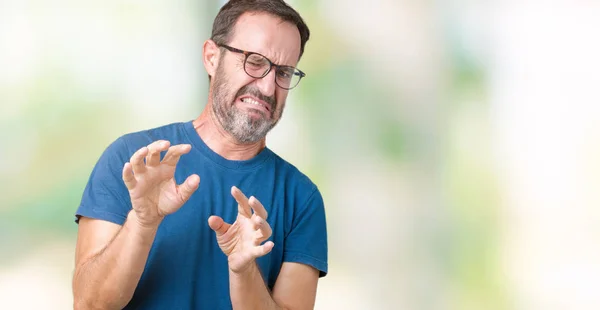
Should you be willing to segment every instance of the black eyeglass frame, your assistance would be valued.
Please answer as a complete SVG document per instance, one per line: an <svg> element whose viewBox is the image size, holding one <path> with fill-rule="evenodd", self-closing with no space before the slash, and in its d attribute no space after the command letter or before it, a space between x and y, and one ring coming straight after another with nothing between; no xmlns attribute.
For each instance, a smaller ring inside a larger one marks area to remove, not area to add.
<svg viewBox="0 0 600 310"><path fill-rule="evenodd" d="M298 82L294 86L288 87L282 87L277 81L277 77L275 80L277 86L283 89L288 90L295 88L306 75L303 71L295 67L284 65L279 65L274 63L269 59L265 56L259 53L254 52L246 51L223 44L217 44L217 46L223 47L231 52L243 54L245 56L244 63L244 69L245 73L251 77L259 79L263 78L268 75L271 71L274 66L276 70L276 74L281 68L290 68L297 72L293 73L299 76ZM254 54L258 55L262 57L268 61L270 66L269 67L262 76L255 76L249 73L246 68L246 63L249 57Z"/></svg>

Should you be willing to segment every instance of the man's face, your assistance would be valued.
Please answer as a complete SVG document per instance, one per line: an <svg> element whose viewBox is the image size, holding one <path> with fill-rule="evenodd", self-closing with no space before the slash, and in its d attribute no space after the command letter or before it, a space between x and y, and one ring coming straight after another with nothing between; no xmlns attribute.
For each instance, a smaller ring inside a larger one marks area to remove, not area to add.
<svg viewBox="0 0 600 310"><path fill-rule="evenodd" d="M218 120L226 131L241 143L252 143L261 140L274 127L281 117L285 104L288 92L275 84L275 67L263 79L256 79L249 76L244 70L245 55L223 50L213 79L212 88L212 106ZM263 13L245 13L239 18L234 30L232 38L226 45L246 51L260 53L276 64L281 65L296 66L300 51L300 35L296 26L288 22L282 22L279 18Z"/></svg>

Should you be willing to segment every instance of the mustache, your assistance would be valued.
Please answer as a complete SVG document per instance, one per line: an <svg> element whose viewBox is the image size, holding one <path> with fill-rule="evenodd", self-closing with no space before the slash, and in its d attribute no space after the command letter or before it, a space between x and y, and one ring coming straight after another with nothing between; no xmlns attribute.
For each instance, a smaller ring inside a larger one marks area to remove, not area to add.
<svg viewBox="0 0 600 310"><path fill-rule="evenodd" d="M234 98L237 98L243 95L252 95L268 104L272 112L273 111L274 111L277 104L274 96L267 96L261 93L256 87L251 87L253 86L246 85L239 90Z"/></svg>

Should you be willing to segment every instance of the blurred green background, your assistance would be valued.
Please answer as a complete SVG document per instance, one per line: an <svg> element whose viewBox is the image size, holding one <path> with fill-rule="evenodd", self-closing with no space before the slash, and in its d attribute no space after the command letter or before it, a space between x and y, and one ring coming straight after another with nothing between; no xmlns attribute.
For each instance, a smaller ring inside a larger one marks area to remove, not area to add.
<svg viewBox="0 0 600 310"><path fill-rule="evenodd" d="M306 173L320 187L326 202L330 249L330 274L320 282L316 309L600 309L600 187L600 41L598 37L600 6L599 2L408 1L289 0L304 17L312 32L300 68L308 74L297 89L291 92L283 119L268 137L268 146ZM72 309L71 282L77 228L73 216L94 163L108 144L124 133L197 118L207 99L207 81L200 50L222 1L160 0L146 1L0 0L0 202L0 309Z"/></svg>

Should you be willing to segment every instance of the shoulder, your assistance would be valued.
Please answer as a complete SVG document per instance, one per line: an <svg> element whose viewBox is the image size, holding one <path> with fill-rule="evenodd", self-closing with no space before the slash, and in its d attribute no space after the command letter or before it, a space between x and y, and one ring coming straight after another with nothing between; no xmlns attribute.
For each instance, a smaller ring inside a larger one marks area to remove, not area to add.
<svg viewBox="0 0 600 310"><path fill-rule="evenodd" d="M102 155L101 159L117 160L121 162L126 162L134 152L147 145L157 140L169 140L172 144L180 142L185 134L184 127L185 123L173 123L162 126L124 134L114 140L107 146Z"/></svg>
<svg viewBox="0 0 600 310"><path fill-rule="evenodd" d="M173 143L177 143L184 139L185 134L185 123L178 122L180 123L174 123L168 124L158 127L143 130L135 132L128 133L120 137L116 140L121 140L127 147L133 149L134 151L155 141L160 140L167 140Z"/></svg>
<svg viewBox="0 0 600 310"><path fill-rule="evenodd" d="M309 176L300 170L294 165L273 152L273 157L278 173L285 181L289 190L293 190L298 197L299 195L300 200L307 200L316 194L320 195L319 189L318 187Z"/></svg>

